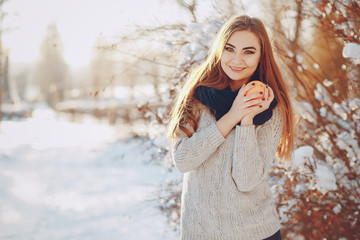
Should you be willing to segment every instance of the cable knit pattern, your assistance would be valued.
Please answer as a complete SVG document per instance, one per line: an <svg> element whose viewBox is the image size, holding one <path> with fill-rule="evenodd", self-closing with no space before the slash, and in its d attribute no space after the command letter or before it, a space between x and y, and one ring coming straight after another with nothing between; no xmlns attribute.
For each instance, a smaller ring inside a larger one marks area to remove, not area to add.
<svg viewBox="0 0 360 240"><path fill-rule="evenodd" d="M271 164L274 158L282 131L283 124L279 107L276 107L271 119L261 126L236 126L225 139L218 130L214 116L206 110L202 110L199 122L199 128L190 138L184 135L174 141L172 152L175 165L179 171L184 173L181 210L181 240L260 240L270 236L280 229L279 219L269 186L266 181L266 177L270 169Z"/></svg>

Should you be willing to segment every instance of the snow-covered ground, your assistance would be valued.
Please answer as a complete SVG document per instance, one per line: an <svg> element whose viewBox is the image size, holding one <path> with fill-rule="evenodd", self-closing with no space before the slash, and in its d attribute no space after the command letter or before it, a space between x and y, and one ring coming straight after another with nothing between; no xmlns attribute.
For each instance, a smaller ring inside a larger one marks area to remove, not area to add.
<svg viewBox="0 0 360 240"><path fill-rule="evenodd" d="M99 239L149 240L178 239L177 234L169 227L165 214L158 209L158 196L162 184L174 178L174 174L168 172L166 168L158 164L151 156L158 150L151 142L142 138L121 138L126 127L112 127L91 122L73 123L57 118L51 110L45 108L35 110L33 118L20 121L1 121L0 132L0 239L23 239L50 240L64 239L68 240Z"/></svg>

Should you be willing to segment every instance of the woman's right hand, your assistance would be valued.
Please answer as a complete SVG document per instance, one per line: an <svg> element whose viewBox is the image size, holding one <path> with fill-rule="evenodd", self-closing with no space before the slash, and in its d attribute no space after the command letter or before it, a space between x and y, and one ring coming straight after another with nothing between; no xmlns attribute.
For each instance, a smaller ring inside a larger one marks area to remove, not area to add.
<svg viewBox="0 0 360 240"><path fill-rule="evenodd" d="M245 96L245 93L255 85L248 84L250 85L243 85L239 91L238 94L233 102L232 106L228 112L216 122L216 124L223 137L226 137L228 134L234 127L237 124L248 114L260 108L260 106L265 99L264 98L254 99L264 93L255 93Z"/></svg>
<svg viewBox="0 0 360 240"><path fill-rule="evenodd" d="M255 84L250 84L246 85L244 84L239 91L234 101L233 102L231 109L229 110L228 114L236 120L236 124L242 120L244 116L259 108L264 101L264 98L257 98L262 95L263 95L263 92L258 92L245 96L245 93L255 86Z"/></svg>

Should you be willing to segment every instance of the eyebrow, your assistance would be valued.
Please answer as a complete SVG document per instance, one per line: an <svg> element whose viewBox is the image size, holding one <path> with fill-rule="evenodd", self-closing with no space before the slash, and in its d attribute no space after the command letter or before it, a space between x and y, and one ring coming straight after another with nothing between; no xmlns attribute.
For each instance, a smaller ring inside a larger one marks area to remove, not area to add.
<svg viewBox="0 0 360 240"><path fill-rule="evenodd" d="M253 49L254 50L258 50L254 47L251 46L243 48L243 50ZM226 43L226 45L228 45L234 48L237 48L235 46L229 43Z"/></svg>

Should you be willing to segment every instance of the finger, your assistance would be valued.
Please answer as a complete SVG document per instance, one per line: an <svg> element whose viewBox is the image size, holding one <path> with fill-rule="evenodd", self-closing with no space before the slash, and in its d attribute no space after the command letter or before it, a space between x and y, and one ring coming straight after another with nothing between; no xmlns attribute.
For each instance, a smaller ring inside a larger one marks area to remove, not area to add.
<svg viewBox="0 0 360 240"><path fill-rule="evenodd" d="M267 84L265 88L265 92L264 97L267 99L265 100L269 100L269 93L270 91L269 90L270 88Z"/></svg>
<svg viewBox="0 0 360 240"><path fill-rule="evenodd" d="M253 93L249 95L246 96L246 98L250 100L251 99L258 99L260 98L261 100L262 96L265 96L264 92L256 92L254 93Z"/></svg>
<svg viewBox="0 0 360 240"><path fill-rule="evenodd" d="M263 99L255 99L247 101L244 105L245 108L249 108L250 107L264 105L265 99L266 98L261 98Z"/></svg>
<svg viewBox="0 0 360 240"><path fill-rule="evenodd" d="M243 85L240 89L238 93L236 98L243 102L246 102L252 99L254 97L250 97L250 95L246 96L245 97L245 93L255 86L255 84L251 84L245 85L247 84L243 84ZM255 94L254 96L259 96Z"/></svg>
<svg viewBox="0 0 360 240"><path fill-rule="evenodd" d="M239 90L239 94L243 96L243 94L244 96L246 92L255 86L255 83L250 83L252 84L248 84L244 86Z"/></svg>
<svg viewBox="0 0 360 240"><path fill-rule="evenodd" d="M273 97L269 98L271 99L267 99L264 97L260 99L249 100L246 104L245 107L249 108L250 107L255 106L259 106L259 108L263 109L259 112L265 111L264 110L268 109L273 99Z"/></svg>
<svg viewBox="0 0 360 240"><path fill-rule="evenodd" d="M257 106L252 106L246 109L247 114L251 114L253 117L257 115L265 110L264 107L263 107L260 105L255 105Z"/></svg>
<svg viewBox="0 0 360 240"><path fill-rule="evenodd" d="M237 99L242 98L245 96L242 94L243 90L246 85L244 84L243 84L238 93L236 97Z"/></svg>
<svg viewBox="0 0 360 240"><path fill-rule="evenodd" d="M264 104L264 102L253 105L251 105L248 107L246 109L252 112L257 114L262 112L269 108L269 104L265 102Z"/></svg>
<svg viewBox="0 0 360 240"><path fill-rule="evenodd" d="M274 99L274 94L273 90L269 87L268 88L269 92L268 96L268 100L271 101Z"/></svg>

